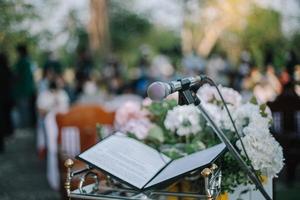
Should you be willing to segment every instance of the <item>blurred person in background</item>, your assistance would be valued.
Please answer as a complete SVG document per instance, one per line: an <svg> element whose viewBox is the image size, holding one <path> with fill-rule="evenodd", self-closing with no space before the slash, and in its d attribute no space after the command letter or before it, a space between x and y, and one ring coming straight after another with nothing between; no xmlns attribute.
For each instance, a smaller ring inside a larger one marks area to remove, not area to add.
<svg viewBox="0 0 300 200"><path fill-rule="evenodd" d="M278 79L276 74L275 71L274 66L272 64L268 64L267 66L266 75L265 75L269 83L273 88L275 93L276 93L276 96L280 94L282 90L282 85L280 83L279 79Z"/></svg>
<svg viewBox="0 0 300 200"><path fill-rule="evenodd" d="M300 66L299 64L295 66L295 70L294 77L296 85L296 89L295 87L296 92L298 95L299 97L300 95Z"/></svg>
<svg viewBox="0 0 300 200"><path fill-rule="evenodd" d="M268 102L274 101L277 95L276 91L275 91L273 86L270 83L266 77L265 76L254 86L253 90L253 94L256 98L258 102L258 103L262 104Z"/></svg>
<svg viewBox="0 0 300 200"><path fill-rule="evenodd" d="M251 57L249 52L245 50L241 52L240 58L240 62L237 74L237 76L234 83L234 88L241 92L242 89L242 84L245 77L250 73L251 61Z"/></svg>
<svg viewBox="0 0 300 200"><path fill-rule="evenodd" d="M184 74L188 76L191 76L198 75L205 72L205 67L206 63L205 59L201 57L194 52L187 55L186 54L182 60L182 65L184 68Z"/></svg>
<svg viewBox="0 0 300 200"><path fill-rule="evenodd" d="M41 95L50 90L50 83L54 82L55 80L55 73L53 69L51 68L44 68L42 72L42 78L37 84L37 103L40 104L41 104ZM40 106L37 106L37 131L38 151L39 158L43 158L46 154L45 149L46 151L45 144L44 135L45 130L44 123L43 123L46 112L43 111L38 108Z"/></svg>
<svg viewBox="0 0 300 200"><path fill-rule="evenodd" d="M46 152L47 143L46 138L45 121L44 121L47 114L51 112L62 112L66 111L69 107L69 98L67 94L64 90L63 88L64 86L63 82L59 76L55 80L51 80L49 83L49 88L39 93L37 100L37 105L36 105L38 112L39 117L38 120L37 141L38 154L40 158L43 158Z"/></svg>
<svg viewBox="0 0 300 200"><path fill-rule="evenodd" d="M246 75L242 81L242 84L241 89L242 87L241 93L245 100L250 100L253 95L252 91L253 91L254 88L259 82L262 78L262 75L259 69L255 66L251 66L250 69L249 74Z"/></svg>
<svg viewBox="0 0 300 200"><path fill-rule="evenodd" d="M277 96L281 93L282 87L280 82L275 73L275 72L274 68L272 64L268 64L265 72L261 77L261 78L254 87L253 92L254 95L260 103L262 103L271 102L275 100Z"/></svg>
<svg viewBox="0 0 300 200"><path fill-rule="evenodd" d="M298 62L299 62L297 57L293 51L291 51L286 54L286 65L284 69L282 71L279 77L279 79L282 85L284 85L290 82L295 82L295 77L294 73L295 73Z"/></svg>
<svg viewBox="0 0 300 200"><path fill-rule="evenodd" d="M118 59L114 57L111 57L106 65L103 70L103 76L104 82L107 86L108 93L113 94L121 94L123 91L124 85L125 85L123 77L123 70L122 72L123 67L120 63Z"/></svg>
<svg viewBox="0 0 300 200"><path fill-rule="evenodd" d="M279 80L282 86L283 85L284 85L291 81L291 79L290 75L285 67L281 72L279 76Z"/></svg>
<svg viewBox="0 0 300 200"><path fill-rule="evenodd" d="M58 59L56 54L53 52L47 52L46 55L47 53L47 58L45 63L43 67L43 74L45 70L46 71L51 71L56 75L62 75L63 71L62 65L61 64Z"/></svg>
<svg viewBox="0 0 300 200"><path fill-rule="evenodd" d="M11 70L10 70L7 56L3 53L0 53L0 92L1 96L0 101L0 153L4 151L4 137L7 136L11 135L13 132L13 128L11 116L11 113L13 105L12 91L13 77Z"/></svg>
<svg viewBox="0 0 300 200"><path fill-rule="evenodd" d="M208 58L206 69L206 75L212 79L212 80L218 84L221 84L225 86L228 86L229 82L228 75L228 71L230 67L225 53L217 54L213 53L209 59Z"/></svg>
<svg viewBox="0 0 300 200"><path fill-rule="evenodd" d="M171 79L175 72L174 67L171 62L168 56L165 55L163 50L159 50L160 53L154 57L151 63L150 68L150 75L152 79L158 80L167 81Z"/></svg>
<svg viewBox="0 0 300 200"><path fill-rule="evenodd" d="M47 68L42 71L42 76L41 80L38 81L37 86L37 90L38 94L44 91L49 89L49 83L55 80L55 74L54 70L50 68Z"/></svg>
<svg viewBox="0 0 300 200"><path fill-rule="evenodd" d="M146 93L148 85L150 84L152 79L151 78L149 74L150 63L148 58L148 54L142 54L139 59L138 64L135 81L134 79L131 84L134 92L142 97L146 97L147 95L147 93ZM130 89L129 87L128 89Z"/></svg>
<svg viewBox="0 0 300 200"><path fill-rule="evenodd" d="M93 67L92 59L90 54L87 49L83 48L78 50L78 57L77 55L78 60L76 62L75 77L76 81L75 92L75 99L82 93L84 84L88 79L89 81L91 71Z"/></svg>
<svg viewBox="0 0 300 200"><path fill-rule="evenodd" d="M39 113L43 116L49 112L52 111L64 111L68 109L69 105L69 98L65 90L64 89L64 83L61 77L57 77L56 79L49 82L49 88L43 91L38 95L37 102L37 106Z"/></svg>
<svg viewBox="0 0 300 200"><path fill-rule="evenodd" d="M35 100L35 85L32 70L32 63L30 57L28 53L27 46L24 44L19 44L17 47L18 59L15 65L14 73L15 79L15 83L14 94L16 103L17 113L18 115L16 125L21 128L30 127L34 124L35 116L34 102Z"/></svg>
<svg viewBox="0 0 300 200"><path fill-rule="evenodd" d="M85 82L83 86L83 90L82 92L77 99L77 102L81 104L92 104L99 103L99 104L103 102L105 98L104 96L105 96L104 94L100 93L100 91L95 81L91 80L89 80Z"/></svg>
<svg viewBox="0 0 300 200"><path fill-rule="evenodd" d="M253 90L253 89L258 82L262 79L262 75L260 71L257 66L252 66L250 69L249 73L244 79L242 83L242 88L245 90Z"/></svg>

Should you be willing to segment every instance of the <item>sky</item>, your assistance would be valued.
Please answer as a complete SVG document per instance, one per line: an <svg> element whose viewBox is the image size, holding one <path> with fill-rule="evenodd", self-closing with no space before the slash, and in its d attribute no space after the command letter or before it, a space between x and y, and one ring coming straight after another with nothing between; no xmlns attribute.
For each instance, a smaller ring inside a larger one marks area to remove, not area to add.
<svg viewBox="0 0 300 200"><path fill-rule="evenodd" d="M73 9L78 11L80 20L85 24L88 22L89 0L52 0L54 6L45 6L41 0L27 0L34 3L37 7L43 18L31 24L31 32L36 33L44 30L48 30L56 35L53 41L49 42L46 38L41 44L46 48L54 49L64 43L68 37L67 33L62 33L63 27L66 23L68 12ZM183 18L183 0L132 0L130 7L137 13L148 16L151 21L158 26L163 26L179 32L182 26ZM282 26L284 33L288 34L292 33L295 28L300 26L300 4L295 0L253 0L263 7L269 7L279 11L283 14L283 22ZM197 7L192 4L198 1L196 0L189 0L190 7Z"/></svg>

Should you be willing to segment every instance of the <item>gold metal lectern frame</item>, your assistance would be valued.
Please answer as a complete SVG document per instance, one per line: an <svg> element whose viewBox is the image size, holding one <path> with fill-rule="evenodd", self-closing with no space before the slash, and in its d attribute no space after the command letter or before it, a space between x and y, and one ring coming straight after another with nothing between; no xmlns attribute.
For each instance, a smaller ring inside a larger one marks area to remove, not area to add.
<svg viewBox="0 0 300 200"><path fill-rule="evenodd" d="M192 193L180 192L175 192L161 191L151 190L143 192L136 190L130 188L122 185L115 180L108 176L106 176L106 181L100 181L95 173L91 171L92 169L88 166L84 169L77 171L71 171L74 164L73 160L67 159L64 164L67 169L67 175L64 187L65 187L67 193L68 199L78 199L101 200L114 200L118 199L143 200L148 200L167 199L165 197L186 197L192 199L204 199L211 200L216 199L220 192L221 188L221 177L222 179L221 171L216 164L212 164L210 168L205 168L200 172L202 177L204 180L204 188L205 194ZM71 191L71 182L73 177L80 176L80 180L78 185L78 189ZM85 181L88 176L94 179L94 183L89 185L83 186Z"/></svg>

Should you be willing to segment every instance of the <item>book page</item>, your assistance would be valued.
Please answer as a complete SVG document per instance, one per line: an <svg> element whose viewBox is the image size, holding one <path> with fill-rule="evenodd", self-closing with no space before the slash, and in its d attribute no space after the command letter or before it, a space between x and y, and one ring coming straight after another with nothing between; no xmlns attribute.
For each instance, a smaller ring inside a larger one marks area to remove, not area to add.
<svg viewBox="0 0 300 200"><path fill-rule="evenodd" d="M152 180L145 186L145 188L150 187L181 175L190 172L207 165L214 161L224 150L226 147L224 143L223 143L216 145L207 149L197 152L181 158L174 160L165 168Z"/></svg>
<svg viewBox="0 0 300 200"><path fill-rule="evenodd" d="M171 159L152 148L134 139L130 138L126 136L118 135L114 135L105 139L91 148L79 155L80 158L90 163L114 176L140 189L142 189L144 185L171 160Z"/></svg>

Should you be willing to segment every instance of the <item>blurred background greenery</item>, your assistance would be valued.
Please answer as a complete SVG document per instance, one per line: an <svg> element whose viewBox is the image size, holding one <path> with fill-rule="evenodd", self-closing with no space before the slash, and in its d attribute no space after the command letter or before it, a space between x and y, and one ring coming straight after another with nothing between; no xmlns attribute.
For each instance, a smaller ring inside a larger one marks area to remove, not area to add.
<svg viewBox="0 0 300 200"><path fill-rule="evenodd" d="M143 46L147 46L152 55L162 51L171 58L176 67L182 55L194 52L204 57L208 56L215 52L225 52L233 66L238 66L240 55L243 50L249 51L256 66L260 67L271 60L276 68L282 68L287 62L287 52L293 52L300 58L300 28L299 24L300 18L299 12L289 12L290 7L299 7L299 1L263 1L231 0L224 1L212 0L184 0L168 1L170 5L177 6L177 13L169 13L169 18L162 15L155 16L159 7L143 9L139 6L143 2L134 0L126 1L115 0L107 1L79 1L72 6L72 2L68 1L63 3L57 0L47 0L42 2L19 0L2 0L0 8L0 50L5 49L11 56L10 60L15 60L14 48L17 43L24 42L29 43L31 52L39 67L44 62L46 50L57 51L65 67L73 67L77 51L81 49L91 49L93 59L98 67L110 56L117 56L123 64L129 67L135 66ZM168 26L168 20L172 14L178 26ZM58 17L64 4L69 4L62 17ZM161 9L169 5L167 3L163 3ZM298 26L294 25L291 21L295 21ZM159 4L159 0L151 4ZM146 0L143 4L148 4Z"/></svg>

